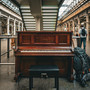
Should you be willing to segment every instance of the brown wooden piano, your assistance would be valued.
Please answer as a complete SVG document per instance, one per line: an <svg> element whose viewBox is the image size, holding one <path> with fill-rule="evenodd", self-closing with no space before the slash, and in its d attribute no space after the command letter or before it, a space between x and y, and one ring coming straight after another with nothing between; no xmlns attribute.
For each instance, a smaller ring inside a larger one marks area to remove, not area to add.
<svg viewBox="0 0 90 90"><path fill-rule="evenodd" d="M19 77L20 74L25 77L29 75L29 69L31 65L57 65L59 68L60 69L59 74L60 77L65 77L69 79L71 82L73 79L73 57L74 55L72 51L72 32L67 32L51 31L19 31L17 32L18 38L17 49L15 51L15 78Z"/></svg>

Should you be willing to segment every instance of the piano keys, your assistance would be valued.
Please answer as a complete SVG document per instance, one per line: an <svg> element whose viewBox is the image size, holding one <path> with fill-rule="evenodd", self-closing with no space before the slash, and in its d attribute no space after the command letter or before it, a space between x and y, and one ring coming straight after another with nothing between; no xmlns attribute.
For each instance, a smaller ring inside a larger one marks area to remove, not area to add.
<svg viewBox="0 0 90 90"><path fill-rule="evenodd" d="M71 82L73 79L73 57L74 55L72 51L72 32L68 31L70 32L63 32L57 31L59 32L53 31L18 31L17 33L18 37L18 41L17 48L15 51L15 78L17 78L21 73L22 75L23 76L28 77L29 73L29 71L28 71L30 66L33 65L57 65L59 68L60 69L59 74L60 77L65 77L69 79Z"/></svg>
<svg viewBox="0 0 90 90"><path fill-rule="evenodd" d="M47 52L52 53L59 53L57 52L61 53L66 52L68 53L72 51L70 50L21 50L21 53L49 53Z"/></svg>

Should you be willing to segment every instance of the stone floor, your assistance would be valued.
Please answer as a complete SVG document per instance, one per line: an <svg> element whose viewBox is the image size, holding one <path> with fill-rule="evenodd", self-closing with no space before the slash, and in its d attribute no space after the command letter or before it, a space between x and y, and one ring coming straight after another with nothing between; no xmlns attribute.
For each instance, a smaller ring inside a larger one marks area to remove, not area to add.
<svg viewBox="0 0 90 90"><path fill-rule="evenodd" d="M15 65L11 64L13 65L7 65L3 64L5 65L0 65L0 90L29 90L28 82L29 82L28 78L22 78L20 82L19 83L19 84L14 81L15 69ZM67 79L63 78L59 78L59 90L90 90L90 81L87 82L88 86L83 88L83 87L80 86L78 82L77 83L75 79L73 82L69 82ZM41 79L37 78L35 79L34 77L34 87L38 87L33 89L34 90L56 90L54 87L53 89L54 85L54 80L53 78L49 79ZM8 62L13 63L15 62L15 59L13 51L10 52L10 57L8 60L6 55L2 56L2 63ZM2 53L3 53L7 50L6 45L6 40L2 40ZM87 42L87 44L86 51L89 56L90 56L90 42Z"/></svg>

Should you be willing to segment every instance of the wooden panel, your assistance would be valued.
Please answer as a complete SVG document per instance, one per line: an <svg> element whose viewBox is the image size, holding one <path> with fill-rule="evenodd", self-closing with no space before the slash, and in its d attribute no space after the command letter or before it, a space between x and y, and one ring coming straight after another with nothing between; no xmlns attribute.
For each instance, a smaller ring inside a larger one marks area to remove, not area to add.
<svg viewBox="0 0 90 90"><path fill-rule="evenodd" d="M58 38L59 45L63 45L64 46L68 45L69 47L70 43L70 35L68 34L62 34L58 36L59 40Z"/></svg>
<svg viewBox="0 0 90 90"><path fill-rule="evenodd" d="M59 75L63 77L65 77L69 74L67 73L71 73L72 72L68 72L69 62L68 63L68 58L66 57L53 57L55 56L49 57L51 56L43 57L36 57L38 56L34 57L28 57L24 56L26 57L18 57L19 59L20 60L16 59L17 65L18 66L20 67L16 67L17 72L16 70L15 74L17 74L19 72L23 74L23 76L28 76L29 74L29 69L31 65L57 65L58 66L60 71L59 70Z"/></svg>
<svg viewBox="0 0 90 90"><path fill-rule="evenodd" d="M72 32L52 32L54 31L50 32L44 32L46 31L41 32L37 32L33 31L34 32L18 32L18 44L19 42L18 46L71 46L72 39L71 34L72 36Z"/></svg>
<svg viewBox="0 0 90 90"><path fill-rule="evenodd" d="M47 34L37 34L39 35L35 35L34 38L34 43L37 44L51 44L56 43L56 36L55 35Z"/></svg>
<svg viewBox="0 0 90 90"><path fill-rule="evenodd" d="M19 45L30 45L31 43L31 35L29 34L20 34L19 43Z"/></svg>
<svg viewBox="0 0 90 90"><path fill-rule="evenodd" d="M28 76L29 74L29 69L31 65L36 65L35 58L36 57L30 57L32 58L28 57L23 57L21 61L22 61L21 64L20 68L20 72L23 73L23 76Z"/></svg>

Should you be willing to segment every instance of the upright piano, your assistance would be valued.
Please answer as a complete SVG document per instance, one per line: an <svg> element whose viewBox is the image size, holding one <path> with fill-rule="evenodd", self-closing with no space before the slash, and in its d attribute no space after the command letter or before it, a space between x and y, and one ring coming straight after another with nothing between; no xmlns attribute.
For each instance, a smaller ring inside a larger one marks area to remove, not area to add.
<svg viewBox="0 0 90 90"><path fill-rule="evenodd" d="M65 77L69 79L71 82L73 79L73 57L74 55L72 51L72 32L68 31L70 32L60 31L18 31L17 33L18 37L17 44L17 49L15 51L15 78L18 78L20 74L21 75L25 77L28 77L29 75L29 69L31 65L57 65L59 68L59 76L61 77Z"/></svg>

